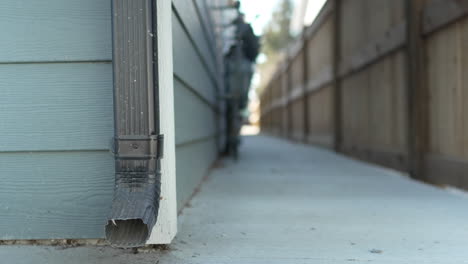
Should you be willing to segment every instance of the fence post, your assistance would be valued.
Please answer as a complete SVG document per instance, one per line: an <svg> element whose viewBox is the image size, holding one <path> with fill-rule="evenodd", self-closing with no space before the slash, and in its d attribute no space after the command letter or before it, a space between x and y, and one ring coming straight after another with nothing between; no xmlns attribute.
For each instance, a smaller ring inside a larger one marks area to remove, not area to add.
<svg viewBox="0 0 468 264"><path fill-rule="evenodd" d="M293 128L292 107L292 102L291 98L292 90L292 84L291 67L292 65L289 50L287 52L286 64L286 68L284 74L285 74L286 82L286 96L285 101L286 99L287 123L287 136L285 136L289 139L293 138Z"/></svg>
<svg viewBox="0 0 468 264"><path fill-rule="evenodd" d="M422 28L424 0L406 0L406 35L407 73L406 79L407 85L407 127L408 159L408 171L412 177L424 180L424 155L427 151L429 127L428 126L429 119L428 98L428 92L426 88L424 76L425 69L424 56L424 42Z"/></svg>
<svg viewBox="0 0 468 264"><path fill-rule="evenodd" d="M341 87L340 72L341 50L341 0L333 0L334 7L333 14L334 29L333 38L333 86L334 90L333 97L333 107L334 133L334 150L338 152L341 150L342 144L342 98Z"/></svg>
<svg viewBox="0 0 468 264"><path fill-rule="evenodd" d="M308 45L309 41L307 37L306 30L307 29L304 29L302 35L302 42L303 68L303 81L302 79L303 85L303 112L304 110L303 117L303 141L308 144L308 139L310 130L309 117L309 100L307 91L308 77Z"/></svg>

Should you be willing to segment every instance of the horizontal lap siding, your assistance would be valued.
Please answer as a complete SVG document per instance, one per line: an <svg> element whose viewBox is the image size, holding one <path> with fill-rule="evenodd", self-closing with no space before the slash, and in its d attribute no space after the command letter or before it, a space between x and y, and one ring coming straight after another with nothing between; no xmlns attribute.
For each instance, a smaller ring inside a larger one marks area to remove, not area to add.
<svg viewBox="0 0 468 264"><path fill-rule="evenodd" d="M174 55L174 73L179 79L188 84L191 89L202 97L202 99L207 101L211 104L215 105L215 83L210 74L209 70L204 66L205 62L205 58L200 56L197 52L198 48L191 41L187 31L185 31L182 23L177 16L173 15L173 33Z"/></svg>
<svg viewBox="0 0 468 264"><path fill-rule="evenodd" d="M113 167L113 155L108 151L92 151L88 152L44 152L22 153L0 153L0 180L3 184L0 188L0 208L2 219L0 223L0 239L39 239L62 238L100 238L104 236L103 226L105 225L108 208L112 201L114 176L111 171Z"/></svg>
<svg viewBox="0 0 468 264"><path fill-rule="evenodd" d="M39 62L62 61L93 61L112 60L110 1L108 0L47 0L43 1L27 0L16 0L14 1L3 1L0 10L0 26L2 34L2 41L0 41L0 63L9 62Z"/></svg>
<svg viewBox="0 0 468 264"><path fill-rule="evenodd" d="M215 56L215 47L211 46L214 44L214 39L211 39L208 32L213 30L210 25L207 24L207 20L203 16L200 2L181 0L173 0L173 5L179 19L182 23L180 24L190 33L186 36L189 37L192 44L196 51L203 59L202 61L204 65L208 70L211 78L216 79L217 75L216 74L217 70Z"/></svg>
<svg viewBox="0 0 468 264"><path fill-rule="evenodd" d="M210 32L212 29L207 18L202 18L201 15L207 14L202 2L173 0L173 23L174 81L175 110L177 185L177 202L179 211L189 199L217 157L217 137L220 126L216 124L219 120L218 112L219 100L218 74L219 66L215 57L216 45Z"/></svg>
<svg viewBox="0 0 468 264"><path fill-rule="evenodd" d="M0 132L0 151L28 151L105 150L109 149L113 128L112 83L112 65L108 63L92 64L82 63L27 64L0 65L0 78L2 82L2 95L0 99Z"/></svg>
<svg viewBox="0 0 468 264"><path fill-rule="evenodd" d="M114 177L113 156L109 150L113 132L111 42L111 9L109 0L49 0L45 1L20 0L4 2L0 11L0 27L2 34L0 45L0 77L1 81L0 115L0 179L4 183L0 189L0 213L4 219L0 222L0 239L94 238L103 238L106 217L112 197Z"/></svg>
<svg viewBox="0 0 468 264"><path fill-rule="evenodd" d="M212 137L199 141L191 143L193 144L180 145L176 147L177 165L177 196L178 208L181 209L188 202L198 186L207 174L208 170L216 159L217 158L216 145L216 138Z"/></svg>
<svg viewBox="0 0 468 264"><path fill-rule="evenodd" d="M215 120L216 117L212 107L195 96L191 89L182 84L176 79L174 85L176 102L181 107L176 107L175 112L175 125L177 129L176 138L176 145L181 145L206 138L215 136L216 127Z"/></svg>

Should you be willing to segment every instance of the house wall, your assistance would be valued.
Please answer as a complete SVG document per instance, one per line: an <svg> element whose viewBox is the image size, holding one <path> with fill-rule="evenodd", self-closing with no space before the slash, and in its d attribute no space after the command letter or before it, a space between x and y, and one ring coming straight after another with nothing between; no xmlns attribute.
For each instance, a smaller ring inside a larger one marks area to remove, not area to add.
<svg viewBox="0 0 468 264"><path fill-rule="evenodd" d="M110 150L113 136L113 97L111 11L111 0L48 0L39 2L34 0L17 0L3 3L0 12L0 28L3 32L0 47L0 179L3 183L0 187L0 240L16 239L85 238L103 238L107 215L112 202L114 183L114 157ZM222 145L223 115L223 104L219 97L222 91L222 58L218 51L222 46L214 24L224 15L212 13L211 5L222 5L226 1L191 1L173 0L172 5L172 33L174 68L175 134L177 173L177 206L179 210L189 199L216 159Z"/></svg>
<svg viewBox="0 0 468 264"><path fill-rule="evenodd" d="M0 187L0 239L92 238L103 237L107 213L112 200L114 177L114 161L109 149L113 135L111 13L110 0L41 0L3 1L0 11L0 27L2 34L0 45L0 179L2 183Z"/></svg>
<svg viewBox="0 0 468 264"><path fill-rule="evenodd" d="M224 1L195 1L173 0L173 19L172 23L173 37L175 114L177 173L177 202L179 210L188 201L216 159L222 142L219 138L221 134L223 109L219 97L222 93L221 76L222 66L219 59L219 45L214 26L215 15L209 6L221 5Z"/></svg>

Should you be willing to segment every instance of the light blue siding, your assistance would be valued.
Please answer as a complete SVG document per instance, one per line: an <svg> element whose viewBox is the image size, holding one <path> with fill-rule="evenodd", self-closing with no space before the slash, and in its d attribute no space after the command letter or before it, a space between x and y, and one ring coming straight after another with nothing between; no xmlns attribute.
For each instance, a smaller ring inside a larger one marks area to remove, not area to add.
<svg viewBox="0 0 468 264"><path fill-rule="evenodd" d="M218 105L220 90L218 72L220 68L216 61L215 52L216 46L213 40L207 32L214 29L206 24L206 19L202 17L203 14L194 1L173 0L173 20L174 82L175 113L177 176L177 202L179 210L188 201L216 159L218 154L217 136L220 132L217 123L219 119Z"/></svg>
<svg viewBox="0 0 468 264"><path fill-rule="evenodd" d="M216 78L216 75L218 68L216 64L215 55L216 52L215 47L212 46L214 39L210 39L208 32L214 30L206 24L207 14L201 12L200 3L197 4L195 1L175 0L173 2L176 8L179 19L183 21L183 25L189 34L188 36L192 44L204 61L203 62L208 70L212 77Z"/></svg>
<svg viewBox="0 0 468 264"><path fill-rule="evenodd" d="M113 165L113 157L111 153L103 151L90 152L60 152L0 153L0 179L2 183L0 189L0 239L28 239L65 238L99 238L104 236L104 226L108 209L112 198L114 176L111 169Z"/></svg>
<svg viewBox="0 0 468 264"><path fill-rule="evenodd" d="M0 52L0 62L63 61L104 60L110 60L112 55L111 44L111 4L110 0L16 0L12 1L2 1L0 11L0 27L1 31Z"/></svg>
<svg viewBox="0 0 468 264"><path fill-rule="evenodd" d="M112 198L114 179L114 161L109 149L113 134L111 42L111 19L110 0L17 0L3 2L0 11L0 30L2 34L0 46L0 180L4 183L0 187L0 239L100 238L104 237L103 228ZM219 114L216 110L219 98L219 66L214 55L215 44L204 14L194 2L177 0L173 6L173 24L175 99L178 209L187 202L217 157L217 141Z"/></svg>
<svg viewBox="0 0 468 264"><path fill-rule="evenodd" d="M0 65L0 78L2 82L0 101L0 151L31 151L109 149L110 142L113 131L112 80L112 67L111 63L103 64L73 63L53 63L49 64L28 64Z"/></svg>
<svg viewBox="0 0 468 264"><path fill-rule="evenodd" d="M216 117L213 111L213 108L199 99L191 90L175 78L174 85L174 94L176 102L179 106L175 108L176 143L176 145L186 144L189 142L202 139L208 137L214 137L216 129L214 121Z"/></svg>
<svg viewBox="0 0 468 264"><path fill-rule="evenodd" d="M212 103L215 103L215 82L210 78L210 74L207 68L204 67L203 62L204 58L199 56L197 53L197 48L191 43L187 34L182 26L181 21L175 16L173 16L173 24L172 28L173 32L174 54L174 73L186 83L190 84L191 88L192 88L207 100Z"/></svg>
<svg viewBox="0 0 468 264"><path fill-rule="evenodd" d="M0 11L0 30L2 37L0 44L0 154L0 216L0 239L98 238L104 237L104 226L112 198L114 179L113 157L109 150L113 132L111 41L111 21L110 0L16 0L3 2Z"/></svg>
<svg viewBox="0 0 468 264"><path fill-rule="evenodd" d="M204 177L208 175L208 171L217 157L216 144L216 139L213 137L205 139L185 145L180 145L176 147L177 163L177 200L178 208L182 208L189 200Z"/></svg>

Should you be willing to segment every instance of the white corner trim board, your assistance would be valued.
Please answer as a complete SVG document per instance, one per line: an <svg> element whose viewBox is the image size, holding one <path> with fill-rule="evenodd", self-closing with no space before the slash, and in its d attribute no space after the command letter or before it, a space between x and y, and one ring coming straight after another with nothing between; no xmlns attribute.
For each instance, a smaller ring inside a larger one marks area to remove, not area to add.
<svg viewBox="0 0 468 264"><path fill-rule="evenodd" d="M161 161L162 165L161 188L161 198L158 218L147 244L169 244L175 236L177 232L176 172L175 159L174 97L173 84L172 39L172 27L171 18L172 12L171 5L171 1L156 1L157 5L157 32L158 54L159 95L161 132L164 136L164 156Z"/></svg>

